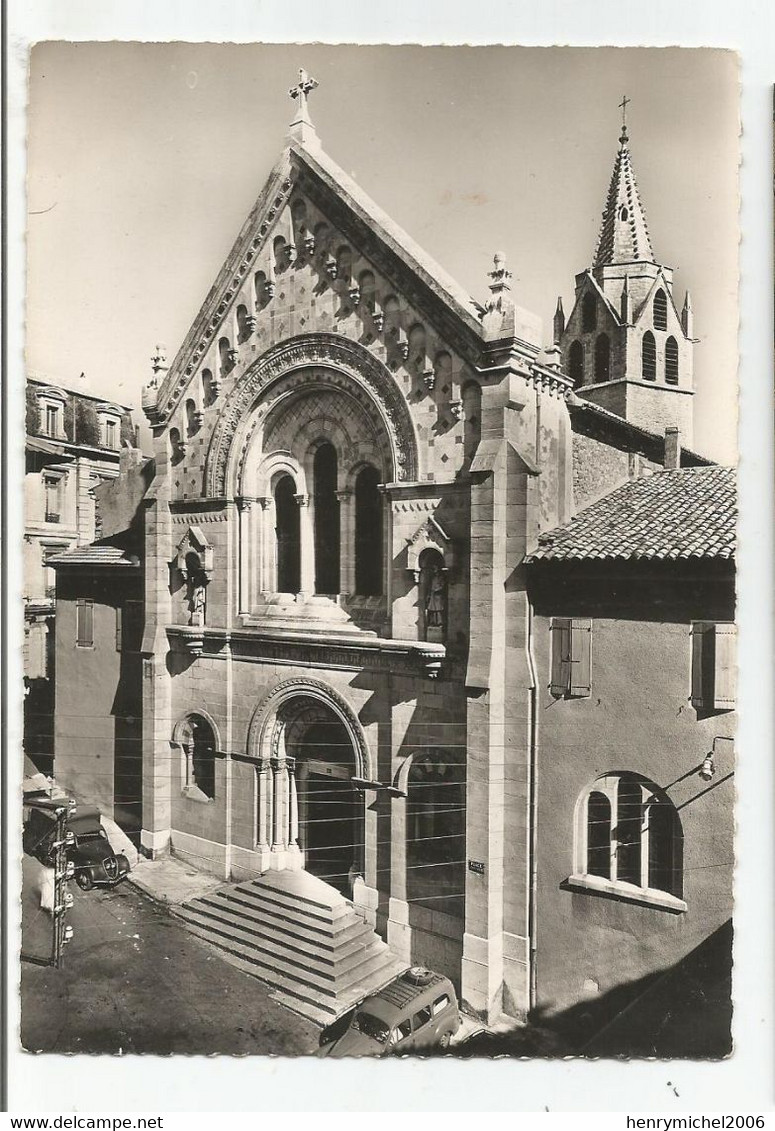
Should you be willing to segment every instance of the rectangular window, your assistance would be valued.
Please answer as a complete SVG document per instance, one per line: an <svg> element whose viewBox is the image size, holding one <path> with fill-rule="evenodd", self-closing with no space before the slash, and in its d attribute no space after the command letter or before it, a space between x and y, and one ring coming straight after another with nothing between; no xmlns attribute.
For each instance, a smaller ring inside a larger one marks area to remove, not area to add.
<svg viewBox="0 0 775 1131"><path fill-rule="evenodd" d="M413 1031L416 1031L428 1023L432 1019L431 1007L428 1005L419 1010L414 1016L412 1020L412 1027Z"/></svg>
<svg viewBox="0 0 775 1131"><path fill-rule="evenodd" d="M44 477L45 501L45 521L52 523L59 523L61 515L60 500L60 479L49 476Z"/></svg>
<svg viewBox="0 0 775 1131"><path fill-rule="evenodd" d="M731 623L695 622L691 626L692 641L691 658L691 701L695 709L703 711L722 711L735 709L736 703L736 625Z"/></svg>
<svg viewBox="0 0 775 1131"><path fill-rule="evenodd" d="M116 446L116 422L112 420L107 420L105 426L105 437L106 447L114 449Z"/></svg>
<svg viewBox="0 0 775 1131"><path fill-rule="evenodd" d="M45 431L48 436L55 437L59 435L59 407L47 404L45 412Z"/></svg>
<svg viewBox="0 0 775 1131"><path fill-rule="evenodd" d="M443 995L433 1003L432 1009L434 1017L436 1016L449 1006L450 1000L447 995Z"/></svg>
<svg viewBox="0 0 775 1131"><path fill-rule="evenodd" d="M76 643L78 647L94 647L93 623L93 601L89 599L78 599L76 603Z"/></svg>
<svg viewBox="0 0 775 1131"><path fill-rule="evenodd" d="M551 694L557 697L585 697L591 694L591 637L592 621L587 618L552 618L550 625L551 645Z"/></svg>

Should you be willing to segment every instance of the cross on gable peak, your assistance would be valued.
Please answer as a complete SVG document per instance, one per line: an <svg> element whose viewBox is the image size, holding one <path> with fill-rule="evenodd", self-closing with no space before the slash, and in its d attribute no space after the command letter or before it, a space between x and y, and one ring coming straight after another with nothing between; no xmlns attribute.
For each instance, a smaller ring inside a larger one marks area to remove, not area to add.
<svg viewBox="0 0 775 1131"><path fill-rule="evenodd" d="M311 92L319 86L318 80L308 74L306 70L299 68L299 83L289 89L289 95L295 102L295 112L290 131L290 138L303 143L315 143L317 139L316 132L309 115L308 104L308 98Z"/></svg>

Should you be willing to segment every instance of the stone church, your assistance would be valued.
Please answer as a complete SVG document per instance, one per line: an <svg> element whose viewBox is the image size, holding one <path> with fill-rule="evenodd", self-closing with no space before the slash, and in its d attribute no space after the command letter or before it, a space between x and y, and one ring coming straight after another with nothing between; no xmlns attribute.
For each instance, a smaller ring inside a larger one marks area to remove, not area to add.
<svg viewBox="0 0 775 1131"><path fill-rule="evenodd" d="M568 940L551 954L552 995L577 943L562 901L586 898L562 890L539 865L542 837L569 847L557 878L590 874L609 849L592 833L597 855L571 861L576 798L598 815L616 792L623 756L597 763L586 748L583 773L561 800L570 737L586 716L565 714L595 694L586 647L590 615L603 615L607 586L573 610L574 566L547 562L582 508L643 483L702 483L712 463L691 450L693 329L690 298L675 302L671 269L655 261L623 128L592 266L576 275L575 302L566 320L560 300L547 350L540 319L514 302L505 257L496 253L486 303L475 302L325 154L310 119L307 101L315 82L301 74L289 140L170 367L159 354L142 402L153 431L153 479L142 501L145 623L142 645L142 846L149 856L171 851L241 887L261 881L290 921L329 901L329 917L345 904L387 943L392 962L364 970L363 986L413 962L451 974L468 1009L482 1018L523 1017L540 1000L541 900L560 908L551 932ZM725 919L721 900L709 911L695 899L685 943L669 914L657 924L664 938L641 960L631 946L620 979L678 960ZM683 913L674 878L605 865L592 902L604 892L642 914L654 885L662 882L670 915ZM627 733L642 723L640 699L614 713L608 723ZM560 796L563 816L537 824L541 800ZM667 787L668 768L644 766L636 781ZM690 621L714 617L691 609L678 646L691 662ZM653 805L656 794L640 784L628 793L630 807ZM652 568L651 587L697 584ZM710 509L705 549L696 559L714 558L716 510ZM275 976L281 984L292 948L278 938ZM619 523L629 530L636 501L618 505ZM598 952L628 929L595 935ZM545 578L568 566L571 580L547 585ZM715 735L691 732L700 755ZM543 726L556 727L557 746L542 740ZM652 618L649 602L625 616ZM609 773L596 793L588 782Z"/></svg>

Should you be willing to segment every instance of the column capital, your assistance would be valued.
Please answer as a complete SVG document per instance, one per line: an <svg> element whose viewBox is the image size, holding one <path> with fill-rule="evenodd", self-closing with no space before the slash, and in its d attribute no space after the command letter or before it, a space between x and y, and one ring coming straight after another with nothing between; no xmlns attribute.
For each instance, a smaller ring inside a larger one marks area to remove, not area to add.
<svg viewBox="0 0 775 1131"><path fill-rule="evenodd" d="M337 490L335 494L338 501L346 503L350 501L353 495L353 490L350 488L346 488L341 490Z"/></svg>
<svg viewBox="0 0 775 1131"><path fill-rule="evenodd" d="M308 506L309 502L309 495L305 493L299 493L294 495L294 498L297 503L299 507L304 507Z"/></svg>

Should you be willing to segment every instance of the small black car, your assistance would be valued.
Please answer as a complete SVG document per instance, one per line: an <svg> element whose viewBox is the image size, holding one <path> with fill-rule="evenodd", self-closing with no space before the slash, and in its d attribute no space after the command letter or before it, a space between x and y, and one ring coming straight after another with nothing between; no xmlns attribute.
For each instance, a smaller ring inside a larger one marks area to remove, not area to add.
<svg viewBox="0 0 775 1131"><path fill-rule="evenodd" d="M129 862L124 855L114 853L100 820L100 810L93 806L78 806L67 816L66 831L72 834L72 843L67 846L67 859L74 864L76 884L86 892L96 885L114 886L126 877L130 869ZM23 850L48 866L53 864L55 852L53 846L56 835L56 816L53 808L31 808L23 833Z"/></svg>

